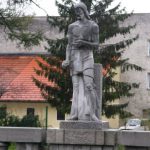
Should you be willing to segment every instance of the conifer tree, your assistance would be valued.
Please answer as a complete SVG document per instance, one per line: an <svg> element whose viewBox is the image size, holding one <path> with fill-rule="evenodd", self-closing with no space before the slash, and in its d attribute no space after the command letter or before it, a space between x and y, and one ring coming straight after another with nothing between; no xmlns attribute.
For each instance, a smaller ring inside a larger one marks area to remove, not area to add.
<svg viewBox="0 0 150 150"><path fill-rule="evenodd" d="M94 51L95 61L97 63L101 63L103 67L104 74L103 79L103 88L102 113L108 117L112 117L119 113L120 117L124 117L128 115L124 110L128 103L118 104L112 104L116 99L120 99L125 96L128 97L135 95L131 91L132 88L138 88L140 84L136 83L131 83L115 81L114 78L117 73L115 71L119 66L122 72L129 71L131 68L142 72L142 68L134 64L130 64L127 59L121 59L122 54L126 48L132 44L138 37L138 36L128 39L123 39L113 44L105 45L105 41L111 38L120 34L124 36L130 33L131 30L135 28L135 25L125 27L121 27L118 25L133 14L126 14L125 9L120 9L120 4L119 4L113 8L108 8L114 0L82 0L88 7L92 20L96 22L99 26L99 39L100 47L98 51ZM55 83L55 86L51 86L38 80L34 78L35 83L41 90L43 95L48 101L51 105L55 107L59 110L64 113L69 112L70 108L70 101L72 94L71 81L68 70L63 70L61 67L61 63L65 58L65 51L67 43L66 34L67 36L68 25L75 21L75 16L73 8L73 2L70 0L62 0L62 4L56 1L60 17L54 17L48 16L47 19L51 27L58 28L60 32L64 33L64 38L58 39L47 39L49 46L47 49L51 56L43 58L49 65L44 65L42 62L38 61L38 63L41 68L42 69L36 70L37 74L44 76L49 80Z"/></svg>
<svg viewBox="0 0 150 150"><path fill-rule="evenodd" d="M32 24L33 16L29 16L25 15L24 8L25 5L29 5L29 3L34 3L34 1L30 0L6 0L1 2L0 3L0 25L1 29L5 29L3 30L6 34L8 39L12 40L13 42L14 40L17 42L18 46L22 45L23 46L26 48L28 48L35 45L39 45L42 40L43 40L43 35L41 30L34 32L29 31L29 26Z"/></svg>

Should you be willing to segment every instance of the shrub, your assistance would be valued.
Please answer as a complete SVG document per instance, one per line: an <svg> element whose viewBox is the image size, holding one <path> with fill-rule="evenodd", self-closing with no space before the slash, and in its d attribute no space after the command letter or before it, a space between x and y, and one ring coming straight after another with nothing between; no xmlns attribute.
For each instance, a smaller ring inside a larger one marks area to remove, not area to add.
<svg viewBox="0 0 150 150"><path fill-rule="evenodd" d="M41 123L40 123L38 115L35 116L33 115L32 114L23 116L23 117L21 120L18 116L12 115L6 112L6 106L2 105L4 106L0 106L0 126L4 126L19 127L41 127Z"/></svg>
<svg viewBox="0 0 150 150"><path fill-rule="evenodd" d="M39 116L37 115L35 116L31 114L29 115L27 115L22 118L20 122L20 126L23 127L41 127L41 124L39 120Z"/></svg>

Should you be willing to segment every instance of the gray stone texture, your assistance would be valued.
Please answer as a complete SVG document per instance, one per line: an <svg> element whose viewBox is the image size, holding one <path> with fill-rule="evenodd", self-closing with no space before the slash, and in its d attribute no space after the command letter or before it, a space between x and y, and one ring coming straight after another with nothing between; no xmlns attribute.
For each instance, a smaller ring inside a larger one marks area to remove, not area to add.
<svg viewBox="0 0 150 150"><path fill-rule="evenodd" d="M66 49L66 57L64 61L62 63L62 67L64 68L69 67L70 69L70 74L72 78L73 90L72 98L72 102L70 116L70 120L74 120L95 121L99 121L100 113L100 105L99 107L100 102L99 98L101 97L97 95L97 94L94 82L94 62L93 53L93 49L98 49L99 45L99 27L96 22L95 22L90 19L87 7L83 2L79 2L74 6L77 21L74 22L68 25L68 43ZM100 76L100 73L99 68L96 73L99 71L98 76ZM103 83L99 81L95 81L96 82ZM99 86L102 88L102 86L98 85Z"/></svg>
<svg viewBox="0 0 150 150"><path fill-rule="evenodd" d="M135 132L137 131L121 131L117 133L117 143L123 145L132 146L139 147L137 146L142 147L150 147L150 132L144 131L146 132L139 131Z"/></svg>
<svg viewBox="0 0 150 150"><path fill-rule="evenodd" d="M103 126L103 122L99 121L100 122L90 121L61 121L60 124L60 129L91 129L98 130L102 130Z"/></svg>
<svg viewBox="0 0 150 150"><path fill-rule="evenodd" d="M102 147L103 146L93 146L87 145L89 146L79 145L50 145L48 149L49 150L103 150Z"/></svg>
<svg viewBox="0 0 150 150"><path fill-rule="evenodd" d="M96 87L96 91L99 98L99 108L100 106L99 113L99 117L101 121L102 104L102 75L103 77L102 72L102 65L100 64L96 64L95 62L94 67L94 82Z"/></svg>
<svg viewBox="0 0 150 150"><path fill-rule="evenodd" d="M56 129L48 129L47 133L47 137L46 142L50 144L74 144L79 145L77 144L82 145L104 145L104 131L99 130L95 130L79 129L72 129L68 130Z"/></svg>
<svg viewBox="0 0 150 150"><path fill-rule="evenodd" d="M3 142L20 142L35 143L40 143L42 140L42 129L40 128L27 128L19 127L21 128L17 127L1 127L0 130L0 141Z"/></svg>
<svg viewBox="0 0 150 150"><path fill-rule="evenodd" d="M65 144L73 144L88 145L94 145L95 143L95 131L89 130L83 130L79 129L81 130L65 130L64 141Z"/></svg>
<svg viewBox="0 0 150 150"><path fill-rule="evenodd" d="M16 142L16 150L40 150L39 145L44 142L45 138L46 140L45 142L49 145L47 150L118 150L116 145L121 145L125 146L125 150L150 150L150 132L148 131L131 131L107 130L100 130L72 129L68 130L56 129L48 129L47 134L43 134L43 136L47 136L39 139L40 134L38 132L39 132L39 128L35 129L36 128L14 128L16 129L9 127L1 127L0 130L0 150L7 150L7 144L4 143L12 142ZM37 131L38 134L33 133ZM46 130L44 129L43 130L44 133ZM41 132L42 134L42 128L41 130L40 128ZM20 136L20 140L18 140L19 138Z"/></svg>
<svg viewBox="0 0 150 150"><path fill-rule="evenodd" d="M46 142L48 143L52 143L63 144L64 142L64 130L60 129L48 129L47 132L47 137Z"/></svg>
<svg viewBox="0 0 150 150"><path fill-rule="evenodd" d="M104 145L104 131L102 131L96 130L95 132L96 136L95 134L95 141L96 139L95 143L96 141L95 145Z"/></svg>
<svg viewBox="0 0 150 150"><path fill-rule="evenodd" d="M104 145L111 145L109 146L114 145L116 144L116 135L118 130L115 130L109 129L104 131L105 137L105 141Z"/></svg>

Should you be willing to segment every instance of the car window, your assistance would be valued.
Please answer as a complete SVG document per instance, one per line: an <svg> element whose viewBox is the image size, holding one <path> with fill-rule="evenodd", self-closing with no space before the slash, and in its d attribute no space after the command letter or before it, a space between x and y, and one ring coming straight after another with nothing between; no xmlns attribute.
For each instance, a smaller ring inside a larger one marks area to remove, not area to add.
<svg viewBox="0 0 150 150"><path fill-rule="evenodd" d="M127 125L130 126L136 126L141 124L141 120L137 120L132 119L128 120Z"/></svg>

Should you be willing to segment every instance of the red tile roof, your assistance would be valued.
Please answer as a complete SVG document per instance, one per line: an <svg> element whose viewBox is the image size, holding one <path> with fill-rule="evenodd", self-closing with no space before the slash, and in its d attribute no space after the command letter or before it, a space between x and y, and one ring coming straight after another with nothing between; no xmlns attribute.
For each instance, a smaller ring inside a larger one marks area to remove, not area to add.
<svg viewBox="0 0 150 150"><path fill-rule="evenodd" d="M39 68L37 63L36 63L35 59L40 59L40 57L36 56L0 56L0 89L4 89L6 92L0 97L0 101L42 101L44 102L45 101L41 94L40 90L35 84L32 79L32 76L38 77L38 79L45 80L43 81L48 82L46 79L39 77L35 73L33 68Z"/></svg>

